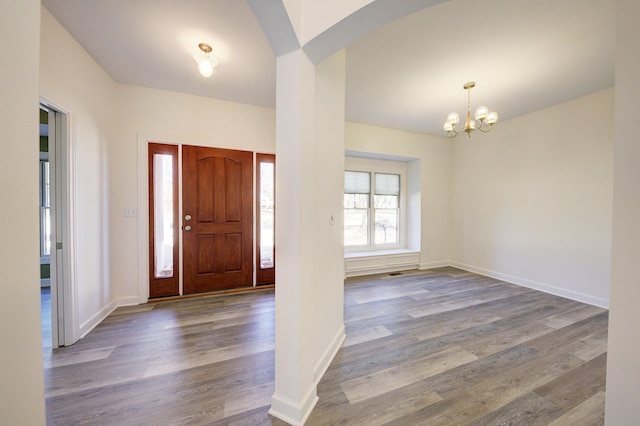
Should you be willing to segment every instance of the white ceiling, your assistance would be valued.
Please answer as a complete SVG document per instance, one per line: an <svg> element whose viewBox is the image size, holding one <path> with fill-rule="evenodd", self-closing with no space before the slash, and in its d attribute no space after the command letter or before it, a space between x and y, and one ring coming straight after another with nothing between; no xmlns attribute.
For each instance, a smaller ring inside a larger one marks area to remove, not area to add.
<svg viewBox="0 0 640 426"><path fill-rule="evenodd" d="M498 111L501 121L600 90L614 86L615 0L450 0L391 23L347 47L346 120L443 136L442 124L449 111L465 112L466 92L461 88L467 80L478 83L471 93L472 109L483 103ZM275 107L275 57L252 11L244 0L42 0L43 4L116 81L268 107ZM201 41L210 44L219 63L211 79L200 77L192 57Z"/></svg>

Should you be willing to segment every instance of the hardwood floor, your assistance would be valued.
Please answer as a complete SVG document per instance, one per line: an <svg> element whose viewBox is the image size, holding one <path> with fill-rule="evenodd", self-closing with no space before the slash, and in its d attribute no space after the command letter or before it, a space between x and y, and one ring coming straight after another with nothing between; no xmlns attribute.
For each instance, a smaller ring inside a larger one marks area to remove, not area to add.
<svg viewBox="0 0 640 426"><path fill-rule="evenodd" d="M384 275L346 280L345 287L345 321L347 339L318 386L319 402L306 424L378 425L383 424L416 425L603 425L608 311L451 268L441 268L428 271L411 271L398 276ZM55 350L44 360L48 424L160 425L209 424L284 425L267 414L274 389L274 295L270 290L119 308L84 339L72 346Z"/></svg>

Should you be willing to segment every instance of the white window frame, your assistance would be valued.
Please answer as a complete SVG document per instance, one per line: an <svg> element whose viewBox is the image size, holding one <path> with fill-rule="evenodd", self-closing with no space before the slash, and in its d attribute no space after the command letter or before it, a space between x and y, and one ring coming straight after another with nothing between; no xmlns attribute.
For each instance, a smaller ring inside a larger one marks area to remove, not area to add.
<svg viewBox="0 0 640 426"><path fill-rule="evenodd" d="M47 239L46 226L48 225L50 231L52 224L50 219L49 224L45 223L45 210L50 212L51 206L49 200L46 200L47 191L50 191L50 188L45 188L45 168L45 164L49 165L49 157L47 152L40 152L40 169L39 173L40 179L39 187L40 223L40 254L41 264L50 262L51 239ZM45 253L45 246L49 243L49 253ZM50 181L50 176L48 180Z"/></svg>
<svg viewBox="0 0 640 426"><path fill-rule="evenodd" d="M384 160L346 156L345 160L345 171L365 172L370 173L371 182L371 186L369 198L369 233L367 245L349 246L344 246L345 253L371 252L406 249L406 228L407 222L406 218L407 186L407 162ZM399 226L398 237L398 242L390 244L375 244L375 210L373 206L375 191L375 173L392 174L400 175L399 217L398 218Z"/></svg>

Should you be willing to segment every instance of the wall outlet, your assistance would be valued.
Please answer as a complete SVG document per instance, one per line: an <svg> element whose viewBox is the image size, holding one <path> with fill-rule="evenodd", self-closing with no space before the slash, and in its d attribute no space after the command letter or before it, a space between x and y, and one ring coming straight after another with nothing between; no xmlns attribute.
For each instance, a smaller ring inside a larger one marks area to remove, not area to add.
<svg viewBox="0 0 640 426"><path fill-rule="evenodd" d="M125 217L137 217L137 209L135 208L125 208Z"/></svg>

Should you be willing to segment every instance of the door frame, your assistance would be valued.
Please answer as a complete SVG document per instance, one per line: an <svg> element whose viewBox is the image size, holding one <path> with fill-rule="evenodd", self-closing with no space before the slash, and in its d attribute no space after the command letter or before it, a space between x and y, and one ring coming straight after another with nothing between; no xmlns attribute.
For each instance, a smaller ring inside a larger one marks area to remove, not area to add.
<svg viewBox="0 0 640 426"><path fill-rule="evenodd" d="M254 157L254 177L255 175L255 152L276 154L267 150L259 150L255 147L243 145L233 146L216 143L204 143L200 141L178 140L170 137L139 134L137 146L138 170L138 203L137 207L138 231L137 245L138 251L138 303L143 304L149 302L149 211L148 196L149 192L148 175L148 143L154 143L178 146L178 197L178 217L183 218L182 201L182 146L186 145L251 152ZM179 267L182 272L183 268L182 226L179 230ZM252 287L256 287L256 268L255 243L256 239L254 237L253 261L254 269ZM183 286L183 277L181 272L179 279L179 287L180 295L184 295ZM253 179L253 189L254 193L253 200L255 212L255 179ZM254 221L254 236L255 234L255 219Z"/></svg>
<svg viewBox="0 0 640 426"><path fill-rule="evenodd" d="M149 168L149 164L152 164L152 160L153 154L161 153L175 155L173 159L172 170L175 174L174 179L177 179L173 184L173 192L176 198L172 209L174 226L178 231L174 236L174 246L172 255L174 263L174 269L172 278L177 281L177 286L178 294L182 294L182 289L181 234L181 219L179 202L181 198L181 168L179 164L181 160L181 151L180 146L171 144L163 144L156 142L148 142L147 147L148 156L147 167L149 177L148 182L153 182L153 173ZM149 212L147 218L149 225L148 236L148 263L149 297L151 297L150 290L152 280L157 284L161 284L164 278L151 278L154 270L154 263L151 256L155 242L152 237L151 216L152 209L151 205L152 193L150 186L149 186L147 206ZM158 147L152 154L148 147L152 144ZM167 152L169 147L172 152ZM153 296L156 297L166 297L164 296Z"/></svg>
<svg viewBox="0 0 640 426"><path fill-rule="evenodd" d="M74 164L74 153L70 136L71 118L69 113L57 105L44 98L40 98L40 106L49 111L49 154L51 186L52 190L51 223L53 245L50 256L51 272L50 289L51 293L52 333L52 347L67 346L72 344L80 339L80 327L78 323L78 313L76 283L76 255L74 242L76 237L73 193L75 193L74 178L75 173Z"/></svg>

